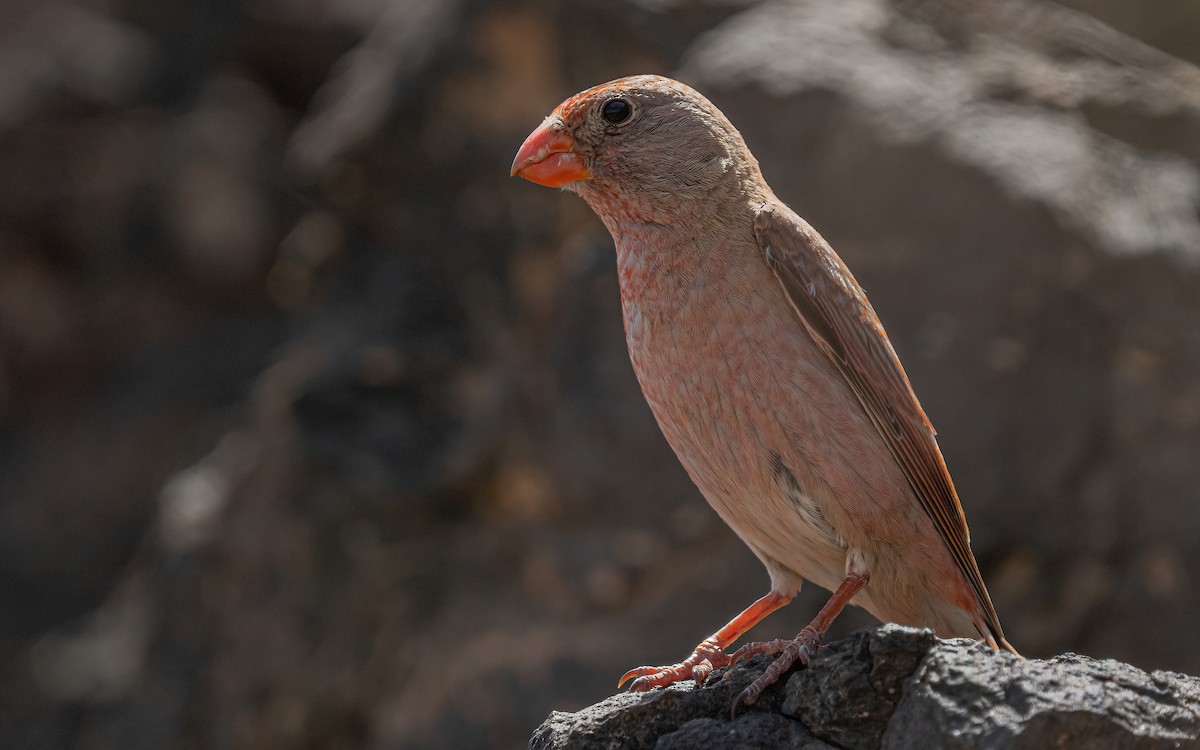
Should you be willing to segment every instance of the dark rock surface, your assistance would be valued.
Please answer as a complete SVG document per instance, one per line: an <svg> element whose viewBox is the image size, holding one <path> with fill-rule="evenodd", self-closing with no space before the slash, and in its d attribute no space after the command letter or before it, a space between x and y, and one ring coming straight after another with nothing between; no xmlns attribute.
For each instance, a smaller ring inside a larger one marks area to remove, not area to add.
<svg viewBox="0 0 1200 750"><path fill-rule="evenodd" d="M1030 657L1075 650L1153 668L1200 672L1194 634L1200 618L1200 377L1200 122L1197 106L1200 18L1191 0L972 3L958 0L224 0L9 0L0 3L0 749L520 747L550 710L590 705L631 665L675 660L766 589L762 567L705 505L656 429L627 361L609 236L579 199L508 178L514 150L555 103L586 86L632 72L675 73L698 85L741 127L777 191L830 239L866 287L934 424L967 510L975 550L1011 641ZM765 639L800 630L825 595L811 586L751 636ZM801 738L794 721L755 714L766 730ZM869 622L850 610L834 637ZM837 737L837 717L811 720ZM698 733L719 715L688 724Z"/></svg>
<svg viewBox="0 0 1200 750"><path fill-rule="evenodd" d="M731 701L768 663L766 656L715 674L701 690L685 684L645 694L619 694L575 713L553 713L532 737L529 750L598 750L602 748L717 748L723 750L770 748L868 750L1062 748L1200 748L1200 678L1167 672L1148 673L1119 662L1068 654L1048 660L1023 660L968 640L939 641L926 632L886 624L828 645L806 669L797 669L766 692L760 702L730 718Z"/></svg>

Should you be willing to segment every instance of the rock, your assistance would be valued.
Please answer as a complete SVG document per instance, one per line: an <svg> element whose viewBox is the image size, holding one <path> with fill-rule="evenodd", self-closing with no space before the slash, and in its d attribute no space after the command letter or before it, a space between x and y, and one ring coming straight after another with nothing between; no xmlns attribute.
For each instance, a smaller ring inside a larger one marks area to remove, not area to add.
<svg viewBox="0 0 1200 750"><path fill-rule="evenodd" d="M769 662L766 656L715 674L706 686L678 685L644 694L619 694L573 714L554 712L531 737L530 750L581 750L597 748L773 748L869 750L988 748L1200 748L1200 679L1166 671L1149 673L1119 662L1067 654L1048 660L1021 659L966 639L941 641L924 631L887 624L828 645L809 665L769 689L758 704L730 717L731 700Z"/></svg>

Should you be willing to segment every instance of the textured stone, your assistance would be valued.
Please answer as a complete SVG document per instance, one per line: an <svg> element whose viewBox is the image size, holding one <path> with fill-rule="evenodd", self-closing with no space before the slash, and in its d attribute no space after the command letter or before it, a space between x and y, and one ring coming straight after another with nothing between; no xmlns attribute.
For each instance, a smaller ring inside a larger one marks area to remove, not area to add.
<svg viewBox="0 0 1200 750"><path fill-rule="evenodd" d="M936 642L933 633L886 626L875 630L860 632L840 643L837 648L822 649L813 660L812 668L796 672L788 682L782 712L800 720L820 736L843 748L877 748L901 696L902 686Z"/></svg>
<svg viewBox="0 0 1200 750"><path fill-rule="evenodd" d="M1113 660L1098 660L1076 654L1065 654L1049 660L1020 660L993 655L984 645L962 641L936 648L912 676L881 744L887 750L930 748L944 749L1073 747L1136 748L1200 747L1200 679L1170 672L1145 672Z"/></svg>
<svg viewBox="0 0 1200 750"><path fill-rule="evenodd" d="M807 667L794 671L784 687L776 683L756 706L730 719L730 700L765 666L763 657L729 671L718 671L703 689L679 685L642 695L620 694L574 714L555 712L536 732L529 746L534 750L590 750L594 748L834 748L853 750L1071 748L1200 748L1200 679L1173 673L1147 673L1123 663L1068 654L1048 660L1021 659L968 640L939 641L927 631L885 625L828 645Z"/></svg>

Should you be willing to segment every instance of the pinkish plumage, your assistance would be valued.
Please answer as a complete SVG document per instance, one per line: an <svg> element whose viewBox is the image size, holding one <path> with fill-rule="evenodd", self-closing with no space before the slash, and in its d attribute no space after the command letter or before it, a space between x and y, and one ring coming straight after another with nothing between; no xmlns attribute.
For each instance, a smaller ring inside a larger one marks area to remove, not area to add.
<svg viewBox="0 0 1200 750"><path fill-rule="evenodd" d="M722 650L755 621L792 598L805 579L849 598L883 620L933 628L941 636L978 636L1010 651L970 550L965 518L928 422L873 310L853 277L820 236L773 195L739 133L707 99L683 84L656 76L637 76L606 83L568 99L532 134L514 162L514 173L578 192L594 209L614 237L628 347L636 375L662 431L707 501L768 568L773 592L700 646L690 659L670 667L633 670L639 690L690 676L700 679L728 660ZM549 150L570 166L532 174ZM836 596L818 627L805 638L818 638L842 604Z"/></svg>

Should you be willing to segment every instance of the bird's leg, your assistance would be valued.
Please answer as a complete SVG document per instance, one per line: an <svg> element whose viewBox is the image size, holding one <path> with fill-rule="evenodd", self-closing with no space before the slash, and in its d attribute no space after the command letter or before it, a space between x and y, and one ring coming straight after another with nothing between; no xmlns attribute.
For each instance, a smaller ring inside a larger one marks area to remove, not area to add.
<svg viewBox="0 0 1200 750"><path fill-rule="evenodd" d="M730 664L730 656L724 651L728 646L768 615L791 601L794 595L772 591L752 604L721 629L697 645L692 655L680 663L668 666L656 667L644 666L633 669L623 675L619 682L618 688L633 677L629 690L633 692L647 691L655 687L666 686L690 677L695 680L697 687L701 686L714 669Z"/></svg>
<svg viewBox="0 0 1200 750"><path fill-rule="evenodd" d="M869 582L869 574L864 572L849 572L842 583L809 625L805 626L792 641L778 640L767 642L746 644L729 657L730 664L736 664L739 660L761 653L776 653L780 654L757 679L738 695L733 704L734 711L740 704L753 705L767 687L775 683L797 660L806 665L816 652L821 640L835 619L845 606Z"/></svg>

